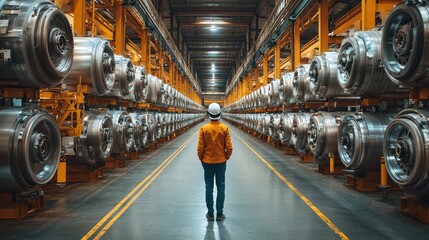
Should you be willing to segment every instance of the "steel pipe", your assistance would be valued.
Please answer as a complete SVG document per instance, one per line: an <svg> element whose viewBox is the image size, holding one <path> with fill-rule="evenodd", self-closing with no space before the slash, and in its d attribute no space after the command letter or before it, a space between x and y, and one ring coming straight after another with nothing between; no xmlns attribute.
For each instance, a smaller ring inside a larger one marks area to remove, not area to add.
<svg viewBox="0 0 429 240"><path fill-rule="evenodd" d="M421 194L425 194L429 193L429 148L427 147L429 143L429 110L425 109L405 109L396 115L395 119L388 125L384 137L383 152L388 173L393 180L405 190Z"/></svg>
<svg viewBox="0 0 429 240"><path fill-rule="evenodd" d="M27 108L4 108L0 109L0 117L2 120L0 123L0 147L1 158L0 159L0 192L16 192L42 184L49 182L56 172L60 156L61 148L61 138L59 129L53 117L44 110L39 108L25 107Z"/></svg>
<svg viewBox="0 0 429 240"><path fill-rule="evenodd" d="M73 34L67 18L57 6L48 0L3 1L0 4L2 16L2 23L0 27L0 86L38 87L50 87L61 84L69 72L73 62Z"/></svg>
<svg viewBox="0 0 429 240"><path fill-rule="evenodd" d="M361 112L357 113L354 113L344 117L339 127L338 138L338 150L342 163L349 169L360 171L374 171L380 169L380 162L383 152L383 144L384 134L387 126L393 118L393 114L376 114L374 113Z"/></svg>
<svg viewBox="0 0 429 240"><path fill-rule="evenodd" d="M67 85L78 85L79 83L88 85L90 89L90 94L98 96L107 94L113 89L115 78L115 61L114 52L108 41L99 38L83 37L74 37L74 58L71 70L65 81Z"/></svg>
<svg viewBox="0 0 429 240"><path fill-rule="evenodd" d="M344 39L342 42L338 56L338 68L337 75L339 84L348 92L355 95L364 96L379 95L380 93L393 92L397 90L398 86L392 83L387 76L382 65L379 63L382 61L381 40L381 32L377 31L365 31L363 32L355 32L354 36Z"/></svg>

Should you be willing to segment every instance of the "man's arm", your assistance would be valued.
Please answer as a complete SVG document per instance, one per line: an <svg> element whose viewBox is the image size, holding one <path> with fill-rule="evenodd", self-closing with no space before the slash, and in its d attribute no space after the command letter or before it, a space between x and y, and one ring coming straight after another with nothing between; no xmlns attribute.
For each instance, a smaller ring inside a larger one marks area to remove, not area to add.
<svg viewBox="0 0 429 240"><path fill-rule="evenodd" d="M233 149L232 144L232 143L230 135L229 129L227 126L226 130L225 141L225 155L228 160L232 154Z"/></svg>
<svg viewBox="0 0 429 240"><path fill-rule="evenodd" d="M203 161L202 160L204 155L204 147L205 149L204 142L204 133L202 128L200 128L199 133L198 141L197 152L199 160Z"/></svg>

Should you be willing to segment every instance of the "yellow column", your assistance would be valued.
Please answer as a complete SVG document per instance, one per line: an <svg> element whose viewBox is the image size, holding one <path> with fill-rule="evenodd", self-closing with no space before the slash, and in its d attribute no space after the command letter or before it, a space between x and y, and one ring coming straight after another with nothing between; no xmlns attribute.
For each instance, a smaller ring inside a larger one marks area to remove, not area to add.
<svg viewBox="0 0 429 240"><path fill-rule="evenodd" d="M266 86L264 85L268 84L268 73L269 69L268 62L268 51L264 53L263 60L263 79L262 86Z"/></svg>
<svg viewBox="0 0 429 240"><path fill-rule="evenodd" d="M281 67L281 55L280 43L277 43L275 47L275 66L274 79L280 79Z"/></svg>
<svg viewBox="0 0 429 240"><path fill-rule="evenodd" d="M126 27L125 22L126 24L126 18L125 14L124 7L121 3L116 2L115 5L116 14L115 37L115 53L119 55L125 55L126 47L125 39L126 35L125 31Z"/></svg>
<svg viewBox="0 0 429 240"><path fill-rule="evenodd" d="M361 3L362 11L362 30L369 30L375 28L375 20L376 4L376 0L362 0L362 5Z"/></svg>
<svg viewBox="0 0 429 240"><path fill-rule="evenodd" d="M86 36L86 30L85 23L86 17L85 4L85 0L74 0L74 8L73 12L74 14L73 21L74 31L75 35L80 36Z"/></svg>
<svg viewBox="0 0 429 240"><path fill-rule="evenodd" d="M328 29L329 21L329 10L328 12L329 5L329 1L327 0L320 0L319 3L319 28L318 26L319 32L319 54L323 52L325 52L329 50L329 43L328 45L329 37L328 38L329 31L329 27Z"/></svg>
<svg viewBox="0 0 429 240"><path fill-rule="evenodd" d="M173 62L170 58L169 60L169 80L168 84L173 85L174 77L174 71Z"/></svg>
<svg viewBox="0 0 429 240"><path fill-rule="evenodd" d="M150 35L147 29L146 28L142 30L141 35L141 56L142 54L141 61L141 65L145 67L147 73L149 74L151 73L150 58Z"/></svg>
<svg viewBox="0 0 429 240"><path fill-rule="evenodd" d="M259 80L260 70L259 66L256 66L255 72L256 78L256 83L255 90L259 89L261 86L261 82Z"/></svg>
<svg viewBox="0 0 429 240"><path fill-rule="evenodd" d="M294 23L294 37L293 50L294 48L293 55L293 70L295 70L301 63L301 55L300 36L300 21L298 17Z"/></svg>
<svg viewBox="0 0 429 240"><path fill-rule="evenodd" d="M162 79L164 78L164 54L161 44L159 46L159 52L158 50L159 56L159 62L160 66L159 73L159 78Z"/></svg>

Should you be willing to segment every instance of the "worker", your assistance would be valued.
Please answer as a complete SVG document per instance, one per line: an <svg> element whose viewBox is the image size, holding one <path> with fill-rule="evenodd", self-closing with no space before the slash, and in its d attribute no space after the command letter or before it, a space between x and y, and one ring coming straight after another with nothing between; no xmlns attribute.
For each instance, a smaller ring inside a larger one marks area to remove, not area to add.
<svg viewBox="0 0 429 240"><path fill-rule="evenodd" d="M225 216L223 212L225 196L225 179L226 163L232 153L232 143L228 127L225 125L219 122L221 115L221 108L219 104L215 103L211 103L208 108L208 115L211 121L200 128L199 133L197 152L199 160L200 160L204 169L204 174L206 194L206 204L208 211L205 217L210 221L214 221L213 195L214 179L216 179L217 194L216 203L216 221L221 221L225 219Z"/></svg>

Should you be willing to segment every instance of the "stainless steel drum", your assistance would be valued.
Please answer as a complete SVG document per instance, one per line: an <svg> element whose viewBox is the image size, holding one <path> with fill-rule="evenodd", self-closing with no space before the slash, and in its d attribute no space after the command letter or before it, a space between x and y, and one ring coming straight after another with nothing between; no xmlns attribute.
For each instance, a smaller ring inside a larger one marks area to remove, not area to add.
<svg viewBox="0 0 429 240"><path fill-rule="evenodd" d="M338 52L324 52L312 60L311 65L309 71L309 87L312 93L319 99L331 99L335 97L344 96L351 95L346 93L339 83L337 79L337 71L338 69L337 64Z"/></svg>
<svg viewBox="0 0 429 240"><path fill-rule="evenodd" d="M425 109L405 109L398 114L392 122L388 126L384 138L383 151L387 170L392 180L401 186L405 190L421 194L425 194L429 193L429 148L427 147L429 143L429 110Z"/></svg>
<svg viewBox="0 0 429 240"><path fill-rule="evenodd" d="M429 64L429 55L427 54L429 46L426 40L429 36L429 29L428 25L429 19L429 7L426 1L408 1L397 4L390 13L386 20L383 28L381 45L383 56L383 63L386 73L393 82L399 85L409 87L415 87L429 84L429 74L428 70Z"/></svg>
<svg viewBox="0 0 429 240"><path fill-rule="evenodd" d="M120 97L126 99L132 99L132 95L134 91L134 85L135 73L134 66L130 59L119 55L115 55L115 80L114 85L111 91L106 96L111 96Z"/></svg>
<svg viewBox="0 0 429 240"><path fill-rule="evenodd" d="M350 113L344 112L318 112L311 114L309 122L308 137L308 142L310 150L317 159L322 160L327 158L331 152L334 156L338 156L338 128L340 124L343 117Z"/></svg>
<svg viewBox="0 0 429 240"><path fill-rule="evenodd" d="M74 37L74 58L72 67L69 74L66 79L66 85L76 85L80 83L88 85L90 88L90 94L98 96L107 94L113 88L115 80L115 61L114 52L108 41L99 38L83 37Z"/></svg>
<svg viewBox="0 0 429 240"><path fill-rule="evenodd" d="M4 108L0 109L0 118L2 119L0 125L0 146L0 152L2 157L0 159L0 192L16 192L42 184L49 182L56 172L60 156L61 148L61 138L59 129L53 117L44 110L39 108L25 107L27 108Z"/></svg>
<svg viewBox="0 0 429 240"><path fill-rule="evenodd" d="M144 138L145 137L144 130L145 119L145 115L140 113L141 112L131 112L133 113L129 113L130 118L131 116L133 127L134 143L130 150L133 151L137 151L142 148L145 147Z"/></svg>
<svg viewBox="0 0 429 240"><path fill-rule="evenodd" d="M269 135L271 139L275 140L279 140L279 133L281 117L280 115L281 114L275 113L270 116L269 131Z"/></svg>
<svg viewBox="0 0 429 240"><path fill-rule="evenodd" d="M293 82L292 81L293 87L293 96L298 103L302 103L310 101L314 101L318 98L311 92L310 87L310 75L309 77L310 64L302 64L295 70Z"/></svg>
<svg viewBox="0 0 429 240"><path fill-rule="evenodd" d="M284 113L281 115L280 124L279 135L279 139L280 139L282 144L287 144L285 145L293 146L293 144L291 140L292 134L292 127L293 123L294 113Z"/></svg>
<svg viewBox="0 0 429 240"><path fill-rule="evenodd" d="M338 56L338 68L337 75L339 84L349 93L361 96L379 95L380 93L393 92L399 88L390 81L385 73L383 66L380 62L382 61L381 42L381 32L377 31L365 31L363 32L355 32L354 36L344 39L342 42Z"/></svg>
<svg viewBox="0 0 429 240"><path fill-rule="evenodd" d="M103 160L110 156L112 150L113 138L113 125L112 118L105 113L100 111L93 110L91 111L86 111L83 124L83 131L81 135L78 140L77 150L79 158L73 160L78 162L76 163L80 163L95 164L99 160Z"/></svg>
<svg viewBox="0 0 429 240"><path fill-rule="evenodd" d="M386 114L361 112L351 114L343 118L338 131L338 150L342 163L349 169L360 171L380 170L380 162L383 152L383 140L385 131L387 126L393 118L393 114Z"/></svg>
<svg viewBox="0 0 429 240"><path fill-rule="evenodd" d="M136 102L147 101L148 95L148 76L147 76L145 68L141 66L136 66L135 69L134 91L131 101L132 100Z"/></svg>
<svg viewBox="0 0 429 240"><path fill-rule="evenodd" d="M164 84L162 79L157 79L158 81L156 83L156 90L157 92L156 97L157 95L156 103L159 105L163 104L162 103L162 99L164 98L165 92ZM188 100L189 102L189 99Z"/></svg>
<svg viewBox="0 0 429 240"><path fill-rule="evenodd" d="M285 106L289 106L295 104L296 101L294 97L293 96L293 88L294 72L286 72L282 77L280 81L280 90L279 95L280 99Z"/></svg>
<svg viewBox="0 0 429 240"><path fill-rule="evenodd" d="M292 125L291 141L295 148L298 152L303 153L307 152L308 148L307 134L309 126L310 113L295 113L293 118Z"/></svg>
<svg viewBox="0 0 429 240"><path fill-rule="evenodd" d="M39 87L50 87L61 84L69 72L71 68L73 60L73 34L68 19L57 6L48 0L3 1L0 2L1 15L0 36L0 86Z"/></svg>
<svg viewBox="0 0 429 240"><path fill-rule="evenodd" d="M158 125L157 120L155 116L155 113L151 112L149 112L147 116L148 121L147 122L149 128L148 129L148 141L149 143L153 143L156 142L157 137Z"/></svg>
<svg viewBox="0 0 429 240"><path fill-rule="evenodd" d="M157 86L158 79L156 76L149 74L148 77L148 89L147 102L152 103L156 103L157 101L157 93L158 95Z"/></svg>
<svg viewBox="0 0 429 240"><path fill-rule="evenodd" d="M113 138L112 153L130 152L132 150L135 143L134 130L132 119L127 112L118 110L110 111L106 113L112 117L113 127Z"/></svg>
<svg viewBox="0 0 429 240"><path fill-rule="evenodd" d="M268 85L268 105L271 107L275 107L279 106L280 102L279 90L280 84L280 80L274 80L269 84ZM246 102L248 102L247 100Z"/></svg>

